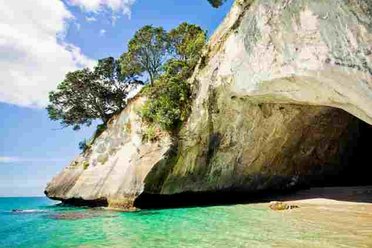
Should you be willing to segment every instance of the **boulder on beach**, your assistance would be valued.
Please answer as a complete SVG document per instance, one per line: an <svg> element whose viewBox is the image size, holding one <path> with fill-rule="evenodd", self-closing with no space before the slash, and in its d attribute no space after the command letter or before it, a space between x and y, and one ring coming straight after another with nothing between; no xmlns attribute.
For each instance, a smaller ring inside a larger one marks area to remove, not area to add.
<svg viewBox="0 0 372 248"><path fill-rule="evenodd" d="M296 208L300 208L296 205L293 205L282 202L274 201L269 203L271 204L269 205L270 209L278 211L284 210L288 210Z"/></svg>

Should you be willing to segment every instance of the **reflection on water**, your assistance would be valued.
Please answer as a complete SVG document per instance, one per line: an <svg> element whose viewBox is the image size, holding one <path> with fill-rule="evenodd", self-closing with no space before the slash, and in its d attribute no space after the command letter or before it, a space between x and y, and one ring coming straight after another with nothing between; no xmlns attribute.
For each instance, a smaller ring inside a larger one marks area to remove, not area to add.
<svg viewBox="0 0 372 248"><path fill-rule="evenodd" d="M372 247L372 204L363 203L359 204L330 204L323 202L315 204L310 202L297 204L301 207L293 210L276 212L269 209L267 203L225 206L142 211L125 213L77 208L59 207L44 207L53 203L43 198L36 198L19 200L19 205L15 206L14 202L0 198L0 247L123 247L127 248L136 247L166 248L183 247L232 247ZM33 209L48 210L45 212L36 212L32 214L9 214L14 208L21 209Z"/></svg>

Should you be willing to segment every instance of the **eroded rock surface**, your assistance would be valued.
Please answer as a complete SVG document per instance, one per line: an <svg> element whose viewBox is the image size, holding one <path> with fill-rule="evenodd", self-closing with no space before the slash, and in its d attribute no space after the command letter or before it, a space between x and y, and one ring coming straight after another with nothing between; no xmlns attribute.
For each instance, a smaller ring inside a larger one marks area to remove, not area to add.
<svg viewBox="0 0 372 248"><path fill-rule="evenodd" d="M207 97L209 88L224 85L228 85L230 95L236 97L249 96L260 101L282 103L293 103L330 106L343 109L371 124L372 118L372 0L332 0L328 1L292 0L275 1L270 0L244 1L237 1L228 16L211 39L209 50L205 57L201 70L196 74L196 79L200 84L198 103Z"/></svg>
<svg viewBox="0 0 372 248"><path fill-rule="evenodd" d="M141 124L135 110L145 99L139 98L131 103L121 114L113 119L108 128L94 143L90 151L80 156L48 185L45 193L51 198L77 201L100 200L114 207L130 208L140 196L143 207L154 205L154 196L214 192L252 192L289 189L305 183L323 182L336 177L349 165L351 155L361 134L361 120L372 125L372 31L372 1L348 0L315 1L305 0L291 1L257 0L236 1L229 14L213 36L191 81L195 96L190 118L181 130L178 139L165 138L155 143L143 142Z"/></svg>
<svg viewBox="0 0 372 248"><path fill-rule="evenodd" d="M371 52L371 1L282 1L258 0L254 1L237 1L228 16L211 39L209 46L193 78L196 90L196 97L191 116L181 133L178 157L176 162L160 187L154 187L152 175L147 176L148 183L146 189L150 192L168 194L187 192L234 190L254 191L272 188L285 188L296 184L301 180L312 180L338 174L353 144L352 140L358 136L358 121L340 108L371 124L372 110Z"/></svg>
<svg viewBox="0 0 372 248"><path fill-rule="evenodd" d="M142 141L142 125L137 114L136 109L143 104L144 98L137 98L129 103L126 109L119 115L110 120L107 130L102 133L95 141L92 147L78 157L48 184L45 192L48 197L79 205L81 204L96 205L108 205L114 208L131 208L135 197L143 190L143 181L153 165L157 163L168 149L171 143L170 138L165 136L161 141L151 143Z"/></svg>

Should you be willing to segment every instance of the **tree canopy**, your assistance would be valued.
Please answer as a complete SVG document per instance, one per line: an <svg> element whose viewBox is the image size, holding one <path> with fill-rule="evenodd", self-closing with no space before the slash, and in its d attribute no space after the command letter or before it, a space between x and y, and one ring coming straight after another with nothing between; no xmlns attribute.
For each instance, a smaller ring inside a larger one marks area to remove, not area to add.
<svg viewBox="0 0 372 248"><path fill-rule="evenodd" d="M63 127L72 126L76 131L83 125L91 125L93 120L99 119L105 124L116 113L122 110L126 105L126 99L129 92L135 85L143 84L142 80L147 80L149 83L144 91L149 97L149 101L145 104L142 116L145 121L155 123L167 130L171 130L186 118L189 109L190 89L186 81L191 75L200 57L201 51L206 41L206 32L196 25L183 23L168 32L160 27L145 26L136 32L128 45L128 51L123 53L118 60L110 57L99 60L97 65L92 69L87 68L67 73L64 80L60 83L55 91L51 91L49 95L50 103L47 108L51 120L59 120Z"/></svg>
<svg viewBox="0 0 372 248"><path fill-rule="evenodd" d="M122 74L118 62L112 56L104 59L99 60L97 66L92 70L87 68L67 73L64 81L59 84L56 90L49 93L49 99L50 103L47 108L49 116L52 120L60 120L62 126L73 126L74 130L79 129L81 125L90 125L94 119L101 119L105 124L113 114L125 107L127 94L134 83L140 83L135 74Z"/></svg>
<svg viewBox="0 0 372 248"><path fill-rule="evenodd" d="M215 8L217 8L224 4L224 2L228 1L226 0L208 0L209 3Z"/></svg>
<svg viewBox="0 0 372 248"><path fill-rule="evenodd" d="M192 74L195 67L201 55L202 48L204 47L206 40L206 33L198 26L186 23L182 23L176 28L171 30L168 34L171 51L168 57L169 58L163 65L163 72L156 80L153 86L144 88L143 93L147 95L149 99L142 108L140 112L143 119L149 126L149 130L153 130L155 125L166 131L173 132L177 130L180 125L188 116L191 103L191 93L190 86L187 80ZM154 139L151 135L150 141Z"/></svg>
<svg viewBox="0 0 372 248"><path fill-rule="evenodd" d="M151 85L160 72L163 64L166 59L169 47L169 43L168 36L165 30L161 27L154 27L147 25L142 28L136 32L134 36L129 42L128 47L128 51L122 55L120 59L123 72L132 71L138 73L147 73L148 77Z"/></svg>
<svg viewBox="0 0 372 248"><path fill-rule="evenodd" d="M162 74L165 64L172 59L182 60L190 64L195 63L198 58L200 50L204 46L206 39L206 33L198 26L186 23L182 23L177 27L168 32L166 32L163 28L159 27L146 26L137 31L134 36L130 41L128 45L128 51L122 54L120 58L120 64L122 73L126 74L129 72L143 76L147 76L151 86L157 78Z"/></svg>
<svg viewBox="0 0 372 248"><path fill-rule="evenodd" d="M170 46L172 49L175 58L186 62L190 64L195 64L199 58L201 50L205 44L206 40L206 33L200 27L196 25L190 24L184 22L174 29L169 32L169 36Z"/></svg>

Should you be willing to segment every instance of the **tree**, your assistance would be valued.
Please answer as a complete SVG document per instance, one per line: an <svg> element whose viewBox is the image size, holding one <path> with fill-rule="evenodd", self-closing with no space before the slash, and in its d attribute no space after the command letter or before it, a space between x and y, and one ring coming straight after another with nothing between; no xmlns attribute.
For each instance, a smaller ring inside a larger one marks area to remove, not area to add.
<svg viewBox="0 0 372 248"><path fill-rule="evenodd" d="M136 32L134 36L130 41L128 45L128 51L121 56L120 61L121 66L123 72L130 71L138 73L147 73L149 78L150 84L153 84L154 81L161 72L162 66L166 59L169 47L168 37L166 32L163 28L159 27L154 27L147 25L142 28Z"/></svg>
<svg viewBox="0 0 372 248"><path fill-rule="evenodd" d="M49 92L49 99L50 103L47 108L50 119L55 120L60 120L63 127L73 126L74 130L79 130L81 125L91 125L92 121L99 118L104 124L116 113L125 107L126 103L126 97L130 89L136 84L140 82L135 75L131 74L123 75L120 69L119 64L114 58L110 57L99 60L97 65L93 71L87 68L67 73L64 81L59 84L56 91Z"/></svg>
<svg viewBox="0 0 372 248"><path fill-rule="evenodd" d="M215 8L217 8L223 5L226 0L208 0L209 3Z"/></svg>
<svg viewBox="0 0 372 248"><path fill-rule="evenodd" d="M205 44L207 39L206 32L202 30L199 26L191 24L186 23L182 23L177 27L169 32L169 37L170 45L172 49L175 54L175 58L186 62L190 64L196 64L200 57L201 51Z"/></svg>
<svg viewBox="0 0 372 248"><path fill-rule="evenodd" d="M201 55L201 53L206 41L206 34L199 26L183 23L169 32L170 53L167 60L162 66L163 72L157 79L153 85L144 87L142 93L146 95L149 99L140 110L141 117L148 125L150 131L156 126L168 132L175 133L182 124L187 118L189 114L191 106L191 93L190 86L187 80L192 74L195 67Z"/></svg>
<svg viewBox="0 0 372 248"><path fill-rule="evenodd" d="M190 101L191 93L189 85L186 80L190 75L190 68L185 62L177 60L170 60L165 66L165 73L158 78L152 87L147 87L145 93L149 98L140 110L141 116L145 122L149 123L150 128L154 123L164 130L171 132L177 129L182 122L185 121L188 116L190 108Z"/></svg>

